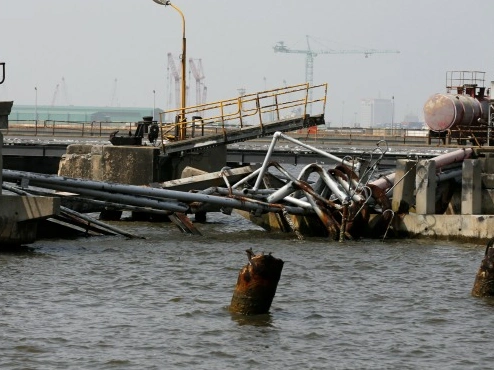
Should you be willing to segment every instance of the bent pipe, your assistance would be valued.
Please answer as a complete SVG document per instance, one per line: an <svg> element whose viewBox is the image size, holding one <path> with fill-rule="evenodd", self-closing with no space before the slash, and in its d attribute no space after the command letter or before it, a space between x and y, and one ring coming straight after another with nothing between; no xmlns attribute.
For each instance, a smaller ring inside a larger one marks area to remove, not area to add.
<svg viewBox="0 0 494 370"><path fill-rule="evenodd" d="M130 195L137 195L161 199L163 198L181 201L188 203L197 202L201 202L250 211L271 212L280 212L281 205L274 205L249 199L240 199L208 195L164 189L154 188L150 188L134 185L130 185L115 183L109 183L86 180L65 177L54 175L49 175L27 172L8 170L2 170L4 180L17 180L26 179L36 185L57 190L62 187L66 191L74 191L73 188L82 188L92 190L106 191L110 193L118 193ZM283 206L292 214L307 214L306 210L299 207Z"/></svg>

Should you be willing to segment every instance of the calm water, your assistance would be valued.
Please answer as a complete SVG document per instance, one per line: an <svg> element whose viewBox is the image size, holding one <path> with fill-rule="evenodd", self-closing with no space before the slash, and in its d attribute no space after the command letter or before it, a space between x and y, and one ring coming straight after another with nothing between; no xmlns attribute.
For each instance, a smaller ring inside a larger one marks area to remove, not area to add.
<svg viewBox="0 0 494 370"><path fill-rule="evenodd" d="M368 368L433 369L490 369L494 360L494 301L472 298L470 291L485 248L481 245L409 240L382 242L369 240L339 244L320 238L299 241L294 236L269 234L235 216L211 215L208 224L198 225L205 236L184 236L172 224L118 223L120 227L147 236L147 240L130 240L120 237L81 238L76 240L39 241L33 245L34 251L17 254L0 254L0 278L2 290L0 301L0 369L354 369ZM286 262L270 314L251 318L232 315L227 310L239 270L248 261L244 250L251 247L256 251L271 252Z"/></svg>

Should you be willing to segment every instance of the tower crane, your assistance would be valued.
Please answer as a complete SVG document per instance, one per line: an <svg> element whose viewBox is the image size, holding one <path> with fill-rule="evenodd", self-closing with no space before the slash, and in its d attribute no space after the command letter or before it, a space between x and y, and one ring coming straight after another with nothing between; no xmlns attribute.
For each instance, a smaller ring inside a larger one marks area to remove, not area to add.
<svg viewBox="0 0 494 370"><path fill-rule="evenodd" d="M320 54L363 54L367 59L370 55L380 53L401 53L397 50L381 50L375 49L353 50L336 50L332 49L320 50L312 50L310 46L310 38L307 34L306 38L307 42L307 49L291 49L286 46L283 41L277 42L273 48L275 53L277 52L286 53L300 53L306 55L306 62L305 67L306 81L309 85L313 85L313 69L314 57Z"/></svg>
<svg viewBox="0 0 494 370"><path fill-rule="evenodd" d="M203 80L205 78L202 65L202 60L200 59L196 60L198 61L197 66L196 65L194 61L194 59L190 58L189 60L190 68L194 77L196 81L196 105L199 105L205 103L205 101L201 99L201 88L204 84Z"/></svg>
<svg viewBox="0 0 494 370"><path fill-rule="evenodd" d="M117 100L117 82L118 82L117 78L115 78L113 84L112 90L110 103L110 107L112 107L116 106Z"/></svg>
<svg viewBox="0 0 494 370"><path fill-rule="evenodd" d="M181 78L175 65L175 63L173 57L171 53L168 53L168 64L171 71L171 73L175 81L175 91L176 107L180 107L180 82Z"/></svg>
<svg viewBox="0 0 494 370"><path fill-rule="evenodd" d="M69 106L71 105L68 93L67 85L64 77L62 77L62 89L64 94L65 102L66 100L66 105Z"/></svg>
<svg viewBox="0 0 494 370"><path fill-rule="evenodd" d="M203 104L205 104L207 100L207 86L203 86L202 99Z"/></svg>
<svg viewBox="0 0 494 370"><path fill-rule="evenodd" d="M59 84L57 84L54 91L51 103L52 108L55 104L59 90Z"/></svg>

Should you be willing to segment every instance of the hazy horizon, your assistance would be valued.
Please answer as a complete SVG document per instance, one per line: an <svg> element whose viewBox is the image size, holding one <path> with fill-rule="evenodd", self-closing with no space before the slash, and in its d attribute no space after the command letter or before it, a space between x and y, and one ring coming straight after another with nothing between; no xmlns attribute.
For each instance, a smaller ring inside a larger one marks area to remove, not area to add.
<svg viewBox="0 0 494 370"><path fill-rule="evenodd" d="M280 40L290 49L307 50L306 35L310 35L312 51L357 50L363 54L320 54L314 58L313 80L315 84L329 83L326 121L352 123L363 99L394 97L396 122L401 121L409 113L422 117L423 104L431 94L445 91L446 70L473 70L486 72L486 87L494 77L494 51L488 43L488 37L494 33L494 22L489 18L494 8L494 2L489 0L466 2L458 0L374 0L322 1L310 0L303 2L274 0L268 2L257 0L242 3L224 0L194 1L178 0L172 3L183 11L186 20L187 58L201 59L208 91L208 102L239 96L238 90L243 87L249 93L305 82L305 53L274 53L273 46ZM0 0L0 29L3 35L0 62L6 62L6 80L0 87L0 100L11 100L20 105L34 105L37 87L37 104L50 105L58 88L56 105L146 107L167 108L169 85L167 78L167 54L172 53L176 59L181 54L182 24L180 15L171 7L160 6L150 0L90 0L75 2L65 0L21 1ZM363 53L365 49L400 50L400 54L374 54L366 58ZM187 74L189 89L189 103L195 103L195 79ZM465 14L476 14L470 20Z"/></svg>

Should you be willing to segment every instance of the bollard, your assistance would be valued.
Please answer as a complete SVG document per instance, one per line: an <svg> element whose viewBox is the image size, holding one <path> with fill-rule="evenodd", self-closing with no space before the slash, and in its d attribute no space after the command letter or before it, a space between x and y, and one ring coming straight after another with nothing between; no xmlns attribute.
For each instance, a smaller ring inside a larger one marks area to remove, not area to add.
<svg viewBox="0 0 494 370"><path fill-rule="evenodd" d="M477 273L472 291L472 295L475 297L494 297L494 238L488 241L484 257Z"/></svg>
<svg viewBox="0 0 494 370"><path fill-rule="evenodd" d="M266 255L262 254L254 255L252 248L247 251L249 263L243 267L239 274L229 309L232 312L245 315L267 314L269 310L274 297L281 274L284 262L280 259L275 258L270 254Z"/></svg>

